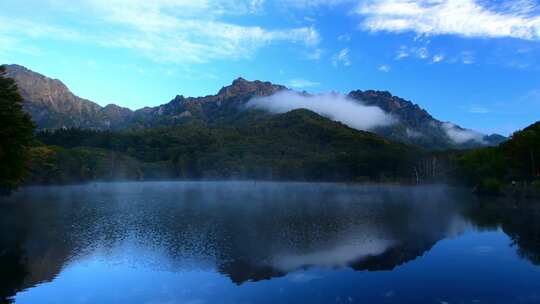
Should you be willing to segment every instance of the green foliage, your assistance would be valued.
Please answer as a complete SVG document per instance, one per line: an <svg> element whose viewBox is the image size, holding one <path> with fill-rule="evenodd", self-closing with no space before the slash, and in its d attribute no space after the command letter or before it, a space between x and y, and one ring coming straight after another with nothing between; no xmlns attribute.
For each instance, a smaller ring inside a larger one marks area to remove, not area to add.
<svg viewBox="0 0 540 304"><path fill-rule="evenodd" d="M482 149L472 150L463 154L463 155L459 160L459 164L461 168L463 177L466 183L471 184L475 184L483 180L487 177L492 177L498 179L503 179L506 174L508 164L505 155L498 150L500 149L491 147Z"/></svg>
<svg viewBox="0 0 540 304"><path fill-rule="evenodd" d="M478 189L477 189L479 193L488 194L494 194L492 195L500 194L503 186L501 182L497 179L492 177L488 177L488 178L483 179L480 184Z"/></svg>
<svg viewBox="0 0 540 304"><path fill-rule="evenodd" d="M134 158L112 151L98 148L82 147L70 148L66 149L58 146L39 146L31 149L32 160L31 173L31 183L41 184L76 183L97 180L117 180L121 179L130 180L137 180L142 179L145 171L149 171L148 176L151 176L151 171L156 170L155 165L148 168ZM156 169L163 173L164 169L162 165Z"/></svg>
<svg viewBox="0 0 540 304"><path fill-rule="evenodd" d="M514 133L510 140L506 141L497 147L472 150L464 153L459 159L458 163L461 175L469 185L476 185L480 190L485 189L489 192L500 192L502 187L513 182L519 182L526 185L532 184L532 188L539 182L540 176L540 121L521 131ZM528 189L528 186L524 186L523 189Z"/></svg>
<svg viewBox="0 0 540 304"><path fill-rule="evenodd" d="M504 153L508 160L508 173L511 178L520 179L530 181L540 178L540 121L520 131L515 133L509 141L501 145L500 149Z"/></svg>
<svg viewBox="0 0 540 304"><path fill-rule="evenodd" d="M381 181L410 179L413 174L413 165L420 152L408 146L390 142L371 133L358 131L320 116L308 110L296 110L280 115L260 117L256 111L246 111L233 122L229 121L213 125L195 121L181 126L134 130L116 133L104 131L69 129L38 133L38 138L46 144L61 146L70 151L79 147L91 147L106 150L138 160L141 166L142 178L157 178L200 179L225 178L248 179L349 181L358 180L374 180ZM80 168L81 164L71 162L58 170L72 172L71 167ZM162 176L155 175L159 171L149 169L156 166L162 170ZM80 172L71 176L87 176ZM66 163L69 159L63 159L60 163Z"/></svg>
<svg viewBox="0 0 540 304"><path fill-rule="evenodd" d="M29 115L23 112L22 107L22 100L14 80L4 77L5 73L5 68L0 65L0 165L0 194L5 194L10 192L23 182L27 169L29 157L28 150L32 140L34 126Z"/></svg>

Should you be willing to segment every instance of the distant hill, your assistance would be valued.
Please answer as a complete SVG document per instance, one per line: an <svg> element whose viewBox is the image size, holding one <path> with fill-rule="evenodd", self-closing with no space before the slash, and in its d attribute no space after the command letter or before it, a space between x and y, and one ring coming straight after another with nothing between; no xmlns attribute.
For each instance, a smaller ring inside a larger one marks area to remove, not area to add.
<svg viewBox="0 0 540 304"><path fill-rule="evenodd" d="M106 130L136 129L180 125L190 122L197 121L210 125L214 125L225 122L231 124L255 122L258 118L273 115L268 112L248 110L245 105L254 97L269 96L281 91L290 89L283 86L261 81L249 81L239 77L232 84L221 89L217 94L203 97L186 97L179 95L166 104L154 107L147 107L134 111L111 104L105 107L76 96L59 80L51 79L17 65L7 65L8 76L16 80L24 100L24 108L31 114L39 129L82 128ZM395 123L390 126L376 128L370 131L392 140L415 145L428 149L469 148L497 145L507 138L496 134L488 136L433 118L428 112L411 102L381 91L352 91L347 95L361 104L378 107L396 119ZM246 120L245 111L258 112L249 116L253 121Z"/></svg>

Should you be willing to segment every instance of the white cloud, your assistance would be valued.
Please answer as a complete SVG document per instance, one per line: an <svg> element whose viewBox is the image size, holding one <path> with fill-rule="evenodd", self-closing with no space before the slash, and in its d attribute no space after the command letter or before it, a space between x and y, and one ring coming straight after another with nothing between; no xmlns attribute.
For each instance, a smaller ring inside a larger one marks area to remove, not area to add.
<svg viewBox="0 0 540 304"><path fill-rule="evenodd" d="M462 51L458 53L459 54L449 56L447 59L445 56L445 62L453 64L456 63L460 63L468 65L475 63L475 57L473 52L469 51Z"/></svg>
<svg viewBox="0 0 540 304"><path fill-rule="evenodd" d="M0 54L6 54L15 51L19 51L18 41L14 38L10 37L2 37L0 34ZM29 53L32 54L32 52Z"/></svg>
<svg viewBox="0 0 540 304"><path fill-rule="evenodd" d="M307 45L317 45L320 39L318 32L312 27L307 27L279 30L268 30L258 26L243 26L216 20L223 14L240 14L249 12L254 2L248 2L248 8L243 7L247 4L240 1L203 1L169 0L149 1L135 0L89 0L100 15L110 22L119 26L126 26L135 31L134 36L124 32L123 38L112 41L112 45L135 49L166 61L204 62L213 59L249 57L257 49L270 43L281 41L298 42Z"/></svg>
<svg viewBox="0 0 540 304"><path fill-rule="evenodd" d="M442 124L442 127L448 137L456 144L462 144L471 141L477 142L482 144L486 144L484 139L484 135L478 132L471 130L461 128L451 123L447 122Z"/></svg>
<svg viewBox="0 0 540 304"><path fill-rule="evenodd" d="M441 54L438 54L433 56L431 61L433 62L431 63L438 63L444 60L445 56Z"/></svg>
<svg viewBox="0 0 540 304"><path fill-rule="evenodd" d="M461 62L465 64L470 64L474 63L474 57L472 53L473 52L466 51L462 51L460 55L461 59Z"/></svg>
<svg viewBox="0 0 540 304"><path fill-rule="evenodd" d="M424 46L422 47L414 47L400 46L400 48L396 51L396 55L393 59L398 60L403 59L409 57L414 57L420 59L426 59L430 57L430 54L428 48Z"/></svg>
<svg viewBox="0 0 540 304"><path fill-rule="evenodd" d="M342 34L337 37L337 40L340 42L347 42L351 41L351 37L352 38L350 34Z"/></svg>
<svg viewBox="0 0 540 304"><path fill-rule="evenodd" d="M309 80L303 79L291 79L288 83L289 86L293 88L303 89L320 85L320 83L318 82L314 82Z"/></svg>
<svg viewBox="0 0 540 304"><path fill-rule="evenodd" d="M394 118L379 108L374 106L366 106L344 95L335 93L312 95L301 94L293 91L281 91L271 96L265 97L257 97L248 102L248 106L264 109L276 113L284 113L292 110L301 108L308 109L333 120L342 122L350 127L360 130L371 130L377 127L390 125L396 122Z"/></svg>
<svg viewBox="0 0 540 304"><path fill-rule="evenodd" d="M23 16L0 18L0 38L12 37L21 38L45 38L53 40L74 41L114 48L123 48L133 50L156 61L189 63L206 62L217 59L227 59L248 58L254 55L257 50L270 44L279 43L293 43L310 48L317 45L320 40L320 35L314 27L302 27L275 29L235 24L228 20L223 22L225 15L252 14L262 9L265 1L259 0L240 1L224 0L211 1L207 0L192 1L186 0L84 0L75 2L64 0L51 0L40 3L42 11L58 14L64 14L74 20L80 20L80 24L64 25L56 25L27 19Z"/></svg>
<svg viewBox="0 0 540 304"><path fill-rule="evenodd" d="M360 4L354 12L364 16L363 27L371 31L404 32L408 31L417 33L421 35L434 35L447 34L468 37L509 37L530 40L540 40L540 15L534 10L535 5L528 1L515 1L511 7L501 8L497 11L483 6L476 0L370 0L366 3Z"/></svg>
<svg viewBox="0 0 540 304"><path fill-rule="evenodd" d="M429 57L429 53L426 47L423 47L416 49L416 51L415 51L417 55L420 59L425 59Z"/></svg>
<svg viewBox="0 0 540 304"><path fill-rule="evenodd" d="M378 70L382 72L389 72L391 68L387 65L382 65L378 67Z"/></svg>
<svg viewBox="0 0 540 304"><path fill-rule="evenodd" d="M5 39L9 39L20 38L20 35L30 38L56 37L56 39L76 41L81 40L82 38L81 34L77 31L67 28L65 28L48 24L35 23L27 20L14 18L7 18L0 15L0 34ZM13 35L9 36L9 34L19 34L17 35Z"/></svg>
<svg viewBox="0 0 540 304"><path fill-rule="evenodd" d="M256 13L262 10L264 6L265 0L253 0L249 1L249 8L251 13Z"/></svg>
<svg viewBox="0 0 540 304"><path fill-rule="evenodd" d="M396 53L395 60L399 60L410 56L410 54L407 47L405 46L401 46Z"/></svg>
<svg viewBox="0 0 540 304"><path fill-rule="evenodd" d="M332 64L335 68L336 67L341 64L344 66L350 66L352 63L350 59L350 54L349 56L350 51L349 48L346 48L341 50L337 53L332 56Z"/></svg>
<svg viewBox="0 0 540 304"><path fill-rule="evenodd" d="M311 51L306 54L306 58L310 60L319 60L322 56L324 52L324 50L318 48Z"/></svg>
<svg viewBox="0 0 540 304"><path fill-rule="evenodd" d="M278 0L276 1L288 7L299 8L299 9L314 8L322 7L323 6L332 7L343 4L348 3L354 2L356 0Z"/></svg>
<svg viewBox="0 0 540 304"><path fill-rule="evenodd" d="M279 41L298 42L303 42L307 44L316 44L319 38L317 32L312 28L302 28L290 30L282 30L268 31L259 27L245 27L213 21L196 21L179 23L173 31L163 31L148 35L141 33L131 37L129 36L104 42L106 46L129 48L139 51L156 60L174 62L205 62L215 59L233 59L250 57L254 51L268 44Z"/></svg>

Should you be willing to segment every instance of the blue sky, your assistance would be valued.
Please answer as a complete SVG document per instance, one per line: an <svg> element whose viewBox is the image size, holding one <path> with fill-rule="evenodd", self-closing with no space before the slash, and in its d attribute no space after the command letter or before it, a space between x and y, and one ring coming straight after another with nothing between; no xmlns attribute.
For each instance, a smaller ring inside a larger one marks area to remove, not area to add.
<svg viewBox="0 0 540 304"><path fill-rule="evenodd" d="M166 103L176 95L195 96L213 94L239 76L252 80L266 80L314 93L331 91L348 92L354 89L372 89L385 90L419 104L437 118L487 133L498 132L507 135L540 119L540 2L530 0L503 1L487 0L249 0L243 1L211 0L2 0L0 4L0 63L17 63L51 77L61 79L76 94L104 105L114 103L134 109Z"/></svg>

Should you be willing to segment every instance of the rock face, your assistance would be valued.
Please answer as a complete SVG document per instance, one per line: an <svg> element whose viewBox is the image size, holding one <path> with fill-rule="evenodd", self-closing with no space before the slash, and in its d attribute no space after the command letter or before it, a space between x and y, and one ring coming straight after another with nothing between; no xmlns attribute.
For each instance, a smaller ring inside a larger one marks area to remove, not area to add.
<svg viewBox="0 0 540 304"><path fill-rule="evenodd" d="M134 126L141 125L145 127L149 127L161 125L171 125L180 124L195 119L209 123L213 123L225 120L229 120L242 112L244 105L252 98L256 96L269 96L281 90L286 90L287 88L283 86L273 84L269 82L255 81L248 81L242 78L239 78L233 81L231 85L224 87L215 95L210 95L203 97L185 97L180 94L168 103L157 107L148 107L135 112L136 119L132 122Z"/></svg>
<svg viewBox="0 0 540 304"><path fill-rule="evenodd" d="M18 65L7 65L7 76L16 80L20 92L24 100L23 105L24 109L30 114L40 129L51 129L75 127L100 129L114 127L118 127L128 119L132 114L131 110L113 105L103 107L91 101L79 97L73 94L61 81L49 78Z"/></svg>
<svg viewBox="0 0 540 304"><path fill-rule="evenodd" d="M287 88L283 86L261 81L250 81L240 78L233 81L231 85L222 88L217 94L200 97L185 97L180 94L168 103L155 107L146 107L135 111L112 104L102 107L94 102L77 97L59 80L52 79L17 65L7 65L7 76L16 80L24 100L24 109L31 114L40 129L51 129L76 127L80 128L103 129L147 128L161 126L180 125L188 122L197 121L210 124L225 123L236 123L241 120L247 101L256 96L268 96ZM389 139L404 143L417 145L429 149L466 148L498 144L507 138L496 134L487 136L436 119L418 105L383 91L351 91L348 96L364 104L378 107L398 119L393 125L376 129L372 131ZM258 115L271 115L270 113L260 114Z"/></svg>
<svg viewBox="0 0 540 304"><path fill-rule="evenodd" d="M349 97L369 106L376 106L398 119L398 122L392 126L379 128L373 131L378 134L393 140L405 143L417 145L427 148L434 149L461 148L471 148L479 146L486 146L497 145L507 139L500 135L494 134L487 136L474 131L465 129L453 124L435 119L425 110L410 101L394 96L390 93L385 91L375 91L371 90L365 91L356 90L349 93Z"/></svg>

